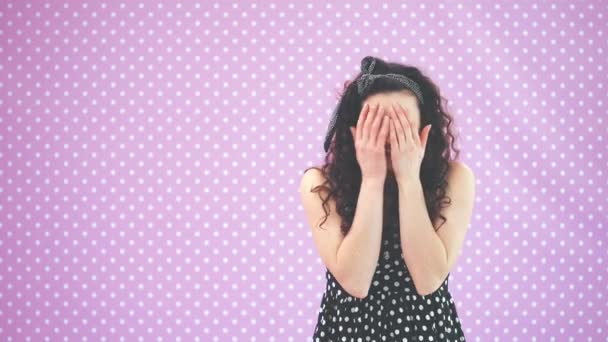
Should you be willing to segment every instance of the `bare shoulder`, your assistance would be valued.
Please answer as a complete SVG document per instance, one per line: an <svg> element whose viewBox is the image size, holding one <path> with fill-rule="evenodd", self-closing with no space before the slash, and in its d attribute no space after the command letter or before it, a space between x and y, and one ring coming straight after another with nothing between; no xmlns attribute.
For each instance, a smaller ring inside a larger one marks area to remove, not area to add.
<svg viewBox="0 0 608 342"><path fill-rule="evenodd" d="M456 210L457 206L454 202L463 203L472 205L475 193L475 177L471 168L462 161L453 160L449 162L449 168L446 180L447 185L445 194L450 200L450 205L440 212L444 215L449 214ZM434 220L433 225L436 229L441 225L443 220L439 216Z"/></svg>
<svg viewBox="0 0 608 342"><path fill-rule="evenodd" d="M300 184L309 185L313 183L318 183L318 181L323 179L324 178L323 174L319 168L317 167L310 167L303 173Z"/></svg>
<svg viewBox="0 0 608 342"><path fill-rule="evenodd" d="M449 168L447 178L448 187L454 189L463 190L462 187L469 187L474 184L474 179L475 179L473 171L468 165L461 161L453 160L449 162Z"/></svg>
<svg viewBox="0 0 608 342"><path fill-rule="evenodd" d="M306 194L301 192L309 193L316 187L325 183L326 182L326 178L320 168L316 167L312 167L307 169L304 173L301 178L300 185L300 191L302 196Z"/></svg>
<svg viewBox="0 0 608 342"><path fill-rule="evenodd" d="M459 201L469 202L473 202L475 190L475 176L472 169L462 161L450 161L450 168L447 177L447 184L448 184L446 192L450 198L455 198Z"/></svg>
<svg viewBox="0 0 608 342"><path fill-rule="evenodd" d="M447 267L448 273L453 268L460 253L472 216L475 193L475 180L473 172L470 167L459 161L451 161L447 179L448 185L445 194L451 198L450 205L441 209L441 214L445 217L446 221L437 232L445 247L447 256Z"/></svg>
<svg viewBox="0 0 608 342"><path fill-rule="evenodd" d="M303 174L300 184L300 192L302 204L312 236L316 248L326 268L333 274L336 279L345 289L350 287L344 282L341 270L338 263L337 254L340 245L344 237L341 231L341 217L337 214L335 200L332 198L327 198L325 205L320 193L311 191L316 187L325 183L325 178L322 172L317 169L309 169ZM360 291L347 291L351 293L355 294ZM326 189L322 189L321 192L326 192Z"/></svg>

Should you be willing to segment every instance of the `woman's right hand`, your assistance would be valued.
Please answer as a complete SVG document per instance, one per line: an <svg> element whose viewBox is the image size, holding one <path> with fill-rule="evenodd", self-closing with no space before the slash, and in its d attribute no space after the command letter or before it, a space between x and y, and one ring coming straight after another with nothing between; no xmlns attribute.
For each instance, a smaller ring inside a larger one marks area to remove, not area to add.
<svg viewBox="0 0 608 342"><path fill-rule="evenodd" d="M356 154L356 158L360 166L363 179L371 179L384 181L387 173L387 159L385 155L385 145L389 130L389 117L385 113L385 109L381 107L378 102L373 105L367 104L363 107L357 123L356 127L349 127L355 143Z"/></svg>

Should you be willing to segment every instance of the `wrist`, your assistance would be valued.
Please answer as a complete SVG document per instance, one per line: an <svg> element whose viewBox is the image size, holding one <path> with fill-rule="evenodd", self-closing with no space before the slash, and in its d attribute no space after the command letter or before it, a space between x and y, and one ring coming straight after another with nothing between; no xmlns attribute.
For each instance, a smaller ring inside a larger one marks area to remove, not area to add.
<svg viewBox="0 0 608 342"><path fill-rule="evenodd" d="M383 187L385 182L385 179L383 178L377 178L363 177L362 180L362 186L368 186L366 185L373 186L378 186Z"/></svg>
<svg viewBox="0 0 608 342"><path fill-rule="evenodd" d="M411 179L397 179L396 181L399 188L408 188L408 189L421 187L421 184L419 180Z"/></svg>

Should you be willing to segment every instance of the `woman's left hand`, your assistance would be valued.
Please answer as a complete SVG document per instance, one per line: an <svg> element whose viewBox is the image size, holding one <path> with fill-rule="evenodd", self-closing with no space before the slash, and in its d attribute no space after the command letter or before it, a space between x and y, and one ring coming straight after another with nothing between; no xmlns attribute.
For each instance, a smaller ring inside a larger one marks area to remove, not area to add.
<svg viewBox="0 0 608 342"><path fill-rule="evenodd" d="M394 174L397 181L402 182L420 181L419 175L421 165L425 152L431 125L425 126L419 137L413 124L409 114L399 103L391 105L391 110L389 110L390 123L389 130L389 137L391 148L391 161Z"/></svg>

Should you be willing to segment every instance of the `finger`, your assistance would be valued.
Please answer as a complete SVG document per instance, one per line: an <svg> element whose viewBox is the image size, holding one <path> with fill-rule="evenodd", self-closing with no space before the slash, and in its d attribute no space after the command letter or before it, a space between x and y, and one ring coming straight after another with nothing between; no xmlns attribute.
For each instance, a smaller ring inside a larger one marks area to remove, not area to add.
<svg viewBox="0 0 608 342"><path fill-rule="evenodd" d="M408 141L412 141L411 132L411 130L405 117L405 113L399 105L397 106L391 104L391 106L396 113L397 118L399 121L401 125L397 125L400 131L400 136L401 134L404 138L404 142L407 143Z"/></svg>
<svg viewBox="0 0 608 342"><path fill-rule="evenodd" d="M362 134L360 138L365 141L369 140L373 120L377 114L379 103L377 103L373 105L372 104L365 118L365 120L362 124Z"/></svg>
<svg viewBox="0 0 608 342"><path fill-rule="evenodd" d="M360 140L362 136L364 122L369 114L368 114L370 110L369 105L369 103L366 103L362 110L361 114L357 122L356 129L357 134L356 139Z"/></svg>
<svg viewBox="0 0 608 342"><path fill-rule="evenodd" d="M397 148L397 151L401 150L401 148L403 148L405 144L405 139L399 132L398 128L399 124L395 114L393 112L392 124L391 122L392 128L393 140L396 141L395 148ZM390 149L393 149L392 145Z"/></svg>
<svg viewBox="0 0 608 342"><path fill-rule="evenodd" d="M408 111L399 104L398 105L399 107L404 114L408 124L409 128L410 137L411 137L413 142L418 146L420 146L420 137L414 126L412 115L410 111Z"/></svg>
<svg viewBox="0 0 608 342"><path fill-rule="evenodd" d="M424 130L423 128L423 137L421 141L423 142L423 152L426 151L426 146L428 142L428 139L429 135L432 125L428 125L428 130L426 126Z"/></svg>
<svg viewBox="0 0 608 342"><path fill-rule="evenodd" d="M384 146L387 138L389 125L389 117L386 115L382 115L382 123L378 138L377 137L376 146L380 148L384 151Z"/></svg>
<svg viewBox="0 0 608 342"><path fill-rule="evenodd" d="M391 114L393 121L396 139L400 148L404 147L406 143L406 137L403 130L401 121L399 117L399 116L394 108L391 109Z"/></svg>
<svg viewBox="0 0 608 342"><path fill-rule="evenodd" d="M361 111L360 115L357 121L356 128L355 133L356 131L356 140L360 140L362 136L363 132L364 122L369 112L369 107L366 103L367 107L365 106L364 106Z"/></svg>
<svg viewBox="0 0 608 342"><path fill-rule="evenodd" d="M374 114L375 116L371 129L371 134L368 141L370 141L375 147L375 145L377 141L380 128L382 121L383 116L384 118L384 108L380 108L377 113Z"/></svg>
<svg viewBox="0 0 608 342"><path fill-rule="evenodd" d="M398 105L406 118L409 129L409 135L416 146L420 146L421 145L420 136L415 127L413 122L412 113L408 111L403 107L399 104Z"/></svg>
<svg viewBox="0 0 608 342"><path fill-rule="evenodd" d="M390 133L389 137L391 144L391 149L394 148L396 152L397 151L399 150L399 137L398 139L395 123L397 120L396 116L394 111L390 110L389 113L389 117L391 118Z"/></svg>
<svg viewBox="0 0 608 342"><path fill-rule="evenodd" d="M395 151L397 151L399 146L396 133L395 121L391 115L390 117L389 122L389 139L391 147L391 149L395 149Z"/></svg>

